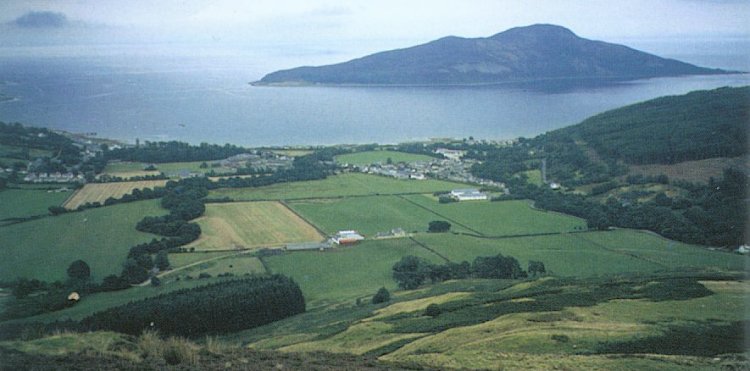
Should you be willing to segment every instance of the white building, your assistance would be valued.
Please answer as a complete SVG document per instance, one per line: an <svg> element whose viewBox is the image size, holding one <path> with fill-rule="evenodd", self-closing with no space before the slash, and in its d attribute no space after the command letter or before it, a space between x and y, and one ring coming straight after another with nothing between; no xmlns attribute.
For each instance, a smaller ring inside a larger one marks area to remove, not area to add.
<svg viewBox="0 0 750 371"><path fill-rule="evenodd" d="M471 189L458 189L450 191L450 196L459 201L480 200L488 200L488 195L482 192L477 189L469 188Z"/></svg>
<svg viewBox="0 0 750 371"><path fill-rule="evenodd" d="M453 160L460 160L460 158L467 152L465 151L459 150L455 150L443 148L439 148L435 150L435 152L444 156L448 159Z"/></svg>
<svg viewBox="0 0 750 371"><path fill-rule="evenodd" d="M345 244L354 244L360 241L366 239L356 231L352 230L345 230L337 232L335 236L333 236L332 241L335 243L340 245Z"/></svg>

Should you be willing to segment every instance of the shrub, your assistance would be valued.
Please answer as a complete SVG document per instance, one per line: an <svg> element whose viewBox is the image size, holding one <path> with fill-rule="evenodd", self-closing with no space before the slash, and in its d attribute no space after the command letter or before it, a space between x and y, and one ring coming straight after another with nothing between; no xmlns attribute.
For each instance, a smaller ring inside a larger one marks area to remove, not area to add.
<svg viewBox="0 0 750 371"><path fill-rule="evenodd" d="M390 300L390 294L388 290L384 287L381 287L374 296L373 295L372 302L373 304L377 304L387 302Z"/></svg>
<svg viewBox="0 0 750 371"><path fill-rule="evenodd" d="M424 312L425 317L426 316L435 317L441 314L442 311L438 305L434 303L431 303L433 304L428 305Z"/></svg>

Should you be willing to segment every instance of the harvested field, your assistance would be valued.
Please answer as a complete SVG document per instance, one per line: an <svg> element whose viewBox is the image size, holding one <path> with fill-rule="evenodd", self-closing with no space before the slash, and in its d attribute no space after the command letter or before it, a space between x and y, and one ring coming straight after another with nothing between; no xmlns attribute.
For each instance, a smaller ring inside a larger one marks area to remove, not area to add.
<svg viewBox="0 0 750 371"><path fill-rule="evenodd" d="M104 203L107 198L119 198L126 194L130 194L133 190L158 187L162 187L166 184L167 180L152 180L150 181L120 182L112 183L96 183L86 184L83 188L78 191L65 203L64 207L68 209L75 209L84 204L96 202Z"/></svg>
<svg viewBox="0 0 750 371"><path fill-rule="evenodd" d="M202 230L201 238L188 246L197 250L221 250L239 248L248 248L266 246L276 246L288 243L318 241L324 238L308 223L278 202L241 202L237 203L208 204L204 216L196 220Z"/></svg>

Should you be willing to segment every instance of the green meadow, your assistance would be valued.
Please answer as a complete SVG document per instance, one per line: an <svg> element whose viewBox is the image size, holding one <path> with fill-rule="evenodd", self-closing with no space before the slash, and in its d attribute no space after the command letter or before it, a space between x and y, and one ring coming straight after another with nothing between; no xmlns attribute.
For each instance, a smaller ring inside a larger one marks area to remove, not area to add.
<svg viewBox="0 0 750 371"><path fill-rule="evenodd" d="M3 219L14 218L24 218L34 216L49 214L48 208L51 206L59 206L72 194L72 190L65 192L49 192L45 190L7 189L0 191L0 225Z"/></svg>
<svg viewBox="0 0 750 371"><path fill-rule="evenodd" d="M378 163L382 164L386 164L389 158L393 164L402 162L406 163L433 161L436 158L427 155L415 154L393 151L387 151L369 151L340 155L335 157L336 162L343 164L351 164L361 166Z"/></svg>
<svg viewBox="0 0 750 371"><path fill-rule="evenodd" d="M369 238L378 232L387 232L394 228L401 228L408 232L426 232L429 222L441 218L430 211L412 204L402 198L395 196L368 196L337 199L301 201L290 202L290 206L312 223L329 234L333 234L337 231L355 229ZM453 230L469 231L458 226Z"/></svg>
<svg viewBox="0 0 750 371"><path fill-rule="evenodd" d="M56 217L48 217L22 223L0 227L0 279L10 280L20 277L35 278L47 281L66 280L66 270L70 263L79 259L86 261L91 268L93 278L97 281L110 274L119 274L130 247L148 241L157 236L136 231L135 226L144 216L164 214L166 211L160 208L158 200L129 203L64 214Z"/></svg>
<svg viewBox="0 0 750 371"><path fill-rule="evenodd" d="M430 193L442 191L448 191L458 188L466 188L466 184L436 180L402 180L380 176L355 173L347 173L320 180L286 183L254 188L219 189L211 191L209 197L214 198L228 197L238 201L269 200L289 200L311 198L330 198L354 196L403 194L407 193Z"/></svg>
<svg viewBox="0 0 750 371"><path fill-rule="evenodd" d="M392 266L404 256L413 255L423 257L436 263L442 263L442 259L407 239L397 240L365 241L355 246L338 248L328 251L302 251L264 258L272 272L290 276L299 284L310 307L314 307L372 295L381 287L385 287L393 291L397 286L391 275Z"/></svg>
<svg viewBox="0 0 750 371"><path fill-rule="evenodd" d="M490 201L466 201L442 204L432 198L421 195L410 195L405 198L442 216L448 221L454 224L466 227L485 236L512 236L532 234L567 232L586 229L586 222L582 219L558 213L534 209L530 205L530 201L519 200L494 202Z"/></svg>

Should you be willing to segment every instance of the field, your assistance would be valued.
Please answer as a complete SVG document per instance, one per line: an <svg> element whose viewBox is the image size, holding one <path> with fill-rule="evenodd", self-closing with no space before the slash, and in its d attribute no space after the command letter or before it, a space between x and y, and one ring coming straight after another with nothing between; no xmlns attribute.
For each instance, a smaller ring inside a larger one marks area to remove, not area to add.
<svg viewBox="0 0 750 371"><path fill-rule="evenodd" d="M136 176L151 175L157 175L162 172L169 177L178 177L181 171L185 171L197 173L207 173L213 170L218 173L223 173L234 172L235 169L223 167L210 167L212 161L207 161L209 168L201 168L202 160L195 162L185 162L163 163L152 164L158 169L154 171L146 171L144 170L149 164L137 162L114 162L108 163L103 172L105 174L127 178Z"/></svg>
<svg viewBox="0 0 750 371"><path fill-rule="evenodd" d="M23 218L33 216L49 214L48 208L51 206L59 206L70 196L72 191L62 192L50 192L42 190L7 189L0 192L0 224L3 219L14 218Z"/></svg>
<svg viewBox="0 0 750 371"><path fill-rule="evenodd" d="M538 186L542 186L543 182L542 181L542 175L540 170L528 170L520 173L526 175L528 183L533 184Z"/></svg>
<svg viewBox="0 0 750 371"><path fill-rule="evenodd" d="M538 210L531 208L529 201L504 201L500 202L480 201L470 201L442 204L429 197L421 195L411 195L404 197L416 204L431 210L453 224L468 228L479 234L487 236L513 236L517 235L551 233L566 232L585 229L587 224L584 220L563 214Z"/></svg>
<svg viewBox="0 0 750 371"><path fill-rule="evenodd" d="M649 176L667 175L670 180L685 180L691 182L707 183L711 177L718 179L722 177L723 173L723 169L730 167L740 169L747 173L750 169L750 160L745 157L739 157L735 158L716 158L693 161L688 161L670 165L662 165L658 164L646 165L630 165L630 174L641 174Z"/></svg>
<svg viewBox="0 0 750 371"><path fill-rule="evenodd" d="M198 250L221 250L267 246L278 246L286 243L319 241L324 238L309 224L278 202L239 202L233 203L207 204L205 215L195 220L201 227L202 233L201 238L186 247Z"/></svg>
<svg viewBox="0 0 750 371"><path fill-rule="evenodd" d="M0 279L10 280L20 277L35 278L48 281L63 280L67 278L66 269L71 262L81 259L87 262L96 281L110 274L119 274L130 247L136 244L151 240L155 235L135 231L135 225L146 215L163 215L166 211L160 208L158 201L140 201L60 215L7 226L0 227Z"/></svg>
<svg viewBox="0 0 750 371"><path fill-rule="evenodd" d="M118 182L112 183L94 183L86 184L83 188L79 190L66 202L64 206L69 209L75 209L87 203L99 202L103 204L107 198L119 198L126 194L130 194L133 190L158 187L162 187L166 184L167 180L152 180L150 181Z"/></svg>
<svg viewBox="0 0 750 371"><path fill-rule="evenodd" d="M378 232L387 232L394 228L401 228L408 232L425 232L429 222L440 218L430 211L420 208L397 196L369 196L338 199L290 202L290 206L321 229L332 235L337 231L354 229L369 237ZM468 230L457 227L453 229L468 232Z"/></svg>
<svg viewBox="0 0 750 371"><path fill-rule="evenodd" d="M414 154L402 152L390 151L367 151L341 155L335 157L336 162L343 164L351 164L361 166L377 163L386 164L388 159L390 159L393 164L401 162L407 163L418 162L428 162L435 159L434 157L418 154Z"/></svg>
<svg viewBox="0 0 750 371"><path fill-rule="evenodd" d="M466 188L466 184L435 180L401 180L372 175L350 173L329 177L323 180L277 184L263 187L252 188L222 189L211 191L209 197L216 198L229 197L235 200L249 201L256 200L288 200L312 198L331 198L351 196L401 194L406 193L431 193L439 191L448 191L458 188Z"/></svg>
<svg viewBox="0 0 750 371"><path fill-rule="evenodd" d="M327 252L311 251L303 251L265 258L269 267L273 273L280 273L292 277L301 287L310 308L327 303L334 303L374 294L381 287L386 287L391 290L396 286L391 276L391 267L405 255L414 255L424 257L437 263L443 262L440 258L407 239L394 240L366 241L353 247L339 248Z"/></svg>

